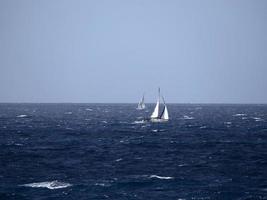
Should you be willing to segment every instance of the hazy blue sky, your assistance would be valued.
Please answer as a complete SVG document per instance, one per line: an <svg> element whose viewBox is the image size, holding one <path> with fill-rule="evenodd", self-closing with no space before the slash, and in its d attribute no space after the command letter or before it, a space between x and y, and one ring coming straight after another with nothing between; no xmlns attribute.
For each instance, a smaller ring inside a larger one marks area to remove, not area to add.
<svg viewBox="0 0 267 200"><path fill-rule="evenodd" d="M267 0L261 0L156 0L72 0L0 0L0 102L137 102L144 91L148 102L155 102L157 87L160 86L167 102L192 103L267 103Z"/></svg>

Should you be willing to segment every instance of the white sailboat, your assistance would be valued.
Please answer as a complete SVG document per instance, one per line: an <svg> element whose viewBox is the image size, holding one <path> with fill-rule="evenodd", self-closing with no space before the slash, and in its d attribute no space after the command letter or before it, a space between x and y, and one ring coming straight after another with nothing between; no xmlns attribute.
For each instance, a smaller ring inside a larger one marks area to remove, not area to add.
<svg viewBox="0 0 267 200"><path fill-rule="evenodd" d="M138 104L137 109L137 110L141 110L145 109L146 105L145 107L144 98L144 94Z"/></svg>
<svg viewBox="0 0 267 200"><path fill-rule="evenodd" d="M160 87L158 90L158 96L156 105L152 114L150 117L150 120L153 122L164 122L169 120L169 116L167 106L163 97L163 96L160 95ZM160 114L160 97L162 97L163 102L164 106L163 110Z"/></svg>

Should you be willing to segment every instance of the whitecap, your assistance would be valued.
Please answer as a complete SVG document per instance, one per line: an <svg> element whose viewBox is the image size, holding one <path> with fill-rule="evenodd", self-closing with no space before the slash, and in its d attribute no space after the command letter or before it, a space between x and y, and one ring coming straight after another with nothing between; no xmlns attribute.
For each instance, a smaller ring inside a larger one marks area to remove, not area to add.
<svg viewBox="0 0 267 200"><path fill-rule="evenodd" d="M206 126L201 126L200 129L204 129L208 127Z"/></svg>
<svg viewBox="0 0 267 200"><path fill-rule="evenodd" d="M31 183L22 185L20 185L25 187L40 188L45 188L53 190L54 189L59 189L68 187L72 186L71 184L57 181L57 180L53 181L41 182L35 183Z"/></svg>
<svg viewBox="0 0 267 200"><path fill-rule="evenodd" d="M150 175L149 178L154 178L161 179L165 180L174 179L174 177L169 177L154 175Z"/></svg>
<svg viewBox="0 0 267 200"><path fill-rule="evenodd" d="M96 186L101 186L103 187L108 186L104 183L95 183Z"/></svg>
<svg viewBox="0 0 267 200"><path fill-rule="evenodd" d="M246 116L246 114L242 113L239 113L232 115L236 117L237 116Z"/></svg>
<svg viewBox="0 0 267 200"><path fill-rule="evenodd" d="M113 182L117 180L117 178L112 179L114 180L99 180L99 182L96 182L94 185L96 186L107 187L111 186Z"/></svg>
<svg viewBox="0 0 267 200"><path fill-rule="evenodd" d="M123 161L122 160L124 159L120 158L115 160L117 162Z"/></svg>
<svg viewBox="0 0 267 200"><path fill-rule="evenodd" d="M185 115L184 114L183 119L189 120L194 119L194 117L190 117L190 116Z"/></svg>
<svg viewBox="0 0 267 200"><path fill-rule="evenodd" d="M93 109L89 108L84 109L87 111L93 111Z"/></svg>
<svg viewBox="0 0 267 200"><path fill-rule="evenodd" d="M104 120L100 122L107 124L108 122Z"/></svg>
<svg viewBox="0 0 267 200"><path fill-rule="evenodd" d="M254 117L252 118L256 121L262 121L264 120L258 117Z"/></svg>
<svg viewBox="0 0 267 200"><path fill-rule="evenodd" d="M141 121L134 121L133 124L142 124L146 122L143 120L139 120Z"/></svg>
<svg viewBox="0 0 267 200"><path fill-rule="evenodd" d="M233 124L231 123L233 122L224 122L224 124L229 125Z"/></svg>
<svg viewBox="0 0 267 200"><path fill-rule="evenodd" d="M73 113L71 112L65 112L65 114L69 114L69 115Z"/></svg>
<svg viewBox="0 0 267 200"><path fill-rule="evenodd" d="M23 114L21 115L16 116L19 118L23 118L28 116Z"/></svg>

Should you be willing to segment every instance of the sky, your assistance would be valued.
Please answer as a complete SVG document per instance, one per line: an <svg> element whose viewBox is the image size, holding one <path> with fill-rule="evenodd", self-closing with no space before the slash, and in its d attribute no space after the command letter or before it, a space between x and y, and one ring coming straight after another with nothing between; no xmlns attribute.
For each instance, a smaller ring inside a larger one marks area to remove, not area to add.
<svg viewBox="0 0 267 200"><path fill-rule="evenodd" d="M144 92L147 102L155 102L159 85L167 103L267 103L267 0L127 0L0 0L0 102L35 102L120 103L133 103L138 102Z"/></svg>

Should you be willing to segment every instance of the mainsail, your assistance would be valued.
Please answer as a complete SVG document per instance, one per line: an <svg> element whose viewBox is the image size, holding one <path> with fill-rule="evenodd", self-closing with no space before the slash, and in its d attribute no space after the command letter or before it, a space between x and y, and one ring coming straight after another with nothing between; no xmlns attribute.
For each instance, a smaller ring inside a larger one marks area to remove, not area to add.
<svg viewBox="0 0 267 200"><path fill-rule="evenodd" d="M158 96L159 94L156 105L153 112L151 116L152 120L154 118L158 118L159 117L159 113L160 105L159 107L160 103L160 87L158 90Z"/></svg>
<svg viewBox="0 0 267 200"><path fill-rule="evenodd" d="M169 120L169 116L167 107L165 103L165 101L162 95L163 102L164 104L164 108L160 116L160 119L165 120Z"/></svg>
<svg viewBox="0 0 267 200"><path fill-rule="evenodd" d="M159 114L160 108L160 89L159 87L159 92L158 92L159 94L156 105L153 112L151 116L151 121L156 122L167 121L169 120L169 116L167 106L163 97L162 95L162 98L164 106L163 110L160 115L160 112Z"/></svg>
<svg viewBox="0 0 267 200"><path fill-rule="evenodd" d="M138 102L138 106L137 109L140 110L145 109L144 96L143 94L143 96L139 103Z"/></svg>

